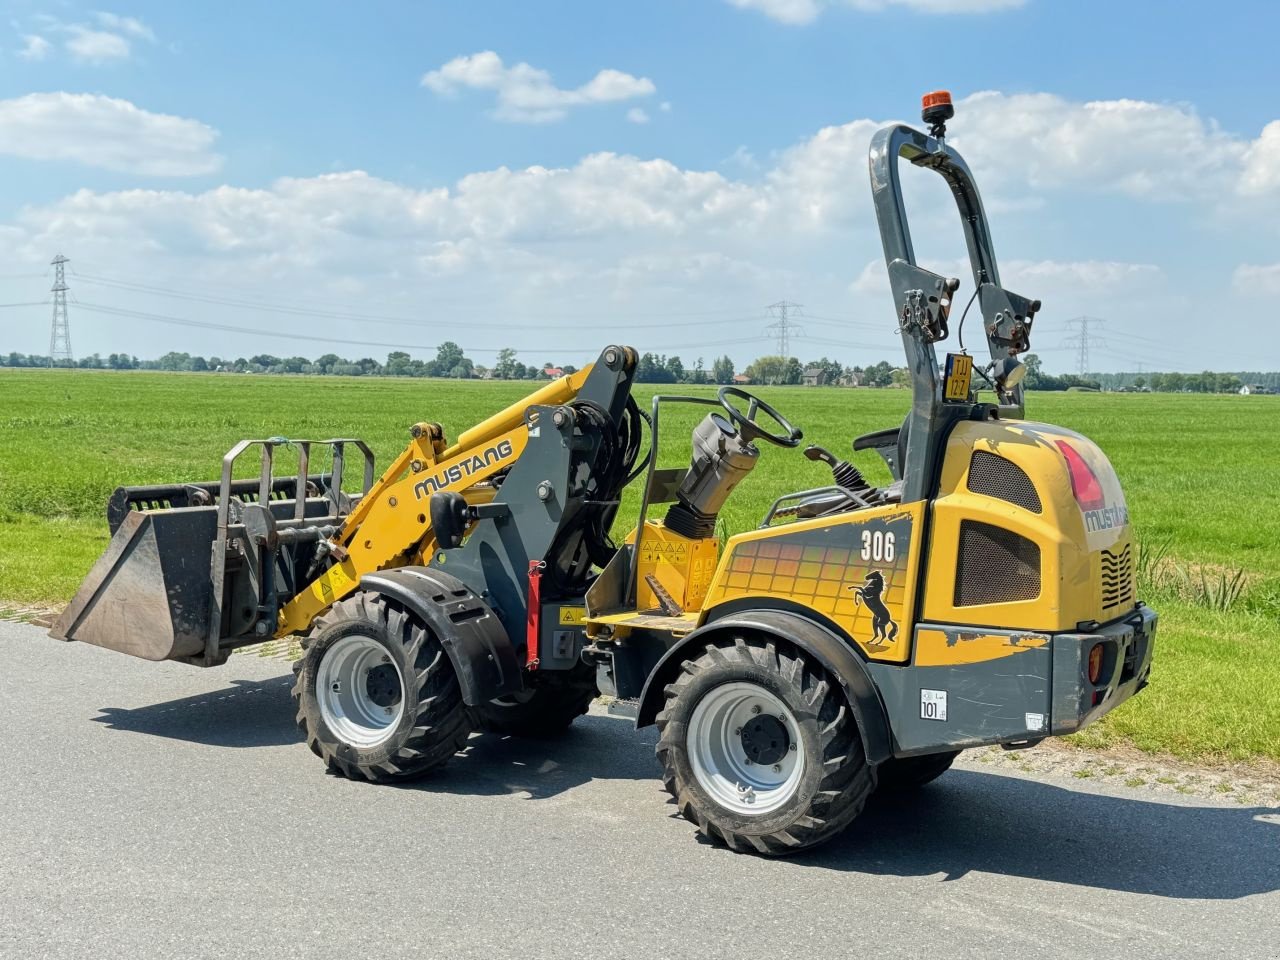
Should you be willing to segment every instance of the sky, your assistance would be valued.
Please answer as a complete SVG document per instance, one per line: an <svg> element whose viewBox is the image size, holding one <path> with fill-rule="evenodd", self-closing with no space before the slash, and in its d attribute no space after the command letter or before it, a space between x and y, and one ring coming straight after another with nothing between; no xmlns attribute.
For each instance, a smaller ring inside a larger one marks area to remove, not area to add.
<svg viewBox="0 0 1280 960"><path fill-rule="evenodd" d="M429 358L442 340L455 340L481 365L509 346L527 363L583 363L610 342L707 363L726 353L740 366L775 349L768 304L801 303L792 353L861 365L902 356L869 193L866 158L870 135L887 121L919 122L920 94L945 87L957 100L948 138L973 168L990 220L1005 287L1044 302L1031 342L1052 372L1075 371L1072 319L1092 316L1091 370L1280 370L1280 61L1272 49L1280 6L1259 0L1228 3L1070 0L444 0L178 3L0 0L0 306L0 341L0 352L47 353L53 255L69 257L71 338L76 356L96 353L382 357L395 348ZM937 175L907 167L903 176L917 253L924 266L963 279L959 300L972 290L955 205Z"/></svg>

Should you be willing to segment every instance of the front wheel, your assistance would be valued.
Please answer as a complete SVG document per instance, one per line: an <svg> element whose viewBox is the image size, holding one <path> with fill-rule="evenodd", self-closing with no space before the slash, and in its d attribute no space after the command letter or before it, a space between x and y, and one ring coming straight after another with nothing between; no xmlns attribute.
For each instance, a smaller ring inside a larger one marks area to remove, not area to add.
<svg viewBox="0 0 1280 960"><path fill-rule="evenodd" d="M454 670L438 639L410 611L378 595L358 593L333 605L303 642L305 656L295 664L296 681L292 692L299 726L311 750L335 773L351 778L375 781L401 780L419 776L443 764L466 744L472 724Z"/></svg>
<svg viewBox="0 0 1280 960"><path fill-rule="evenodd" d="M781 856L812 847L837 834L861 811L873 785L856 725L838 684L815 662L801 652L756 639L740 637L706 645L703 655L683 662L680 676L666 688L666 704L657 721L660 737L656 752L664 770L664 783L685 818L696 824L702 834L733 849Z"/></svg>

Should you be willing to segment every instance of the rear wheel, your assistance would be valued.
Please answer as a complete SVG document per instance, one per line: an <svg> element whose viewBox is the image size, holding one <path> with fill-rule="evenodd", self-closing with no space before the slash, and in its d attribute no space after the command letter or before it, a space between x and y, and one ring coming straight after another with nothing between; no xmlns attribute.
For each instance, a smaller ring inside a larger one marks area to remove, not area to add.
<svg viewBox="0 0 1280 960"><path fill-rule="evenodd" d="M595 680L596 670L593 664L580 664L571 671L544 671L529 680L536 684L518 693L502 697L476 707L472 711L480 728L489 733L545 739L564 734L576 718L586 713L591 703L599 695Z"/></svg>
<svg viewBox="0 0 1280 960"><path fill-rule="evenodd" d="M838 686L821 666L799 651L778 648L774 643L740 637L706 645L703 655L683 662L680 676L666 687L666 704L656 720L660 734L657 753L664 770L664 783L685 818L696 824L702 834L735 850L782 856L820 844L843 829L862 809L873 785L854 719Z"/></svg>
<svg viewBox="0 0 1280 960"><path fill-rule="evenodd" d="M947 752L907 758L891 758L880 765L877 769L877 790L882 793L905 792L919 788L933 781L949 770L960 751Z"/></svg>
<svg viewBox="0 0 1280 960"><path fill-rule="evenodd" d="M305 655L295 666L296 680L293 690L297 722L311 750L335 773L355 779L377 781L408 779L433 770L462 748L470 732L470 721L453 668L436 637L411 612L379 595L361 593L336 603L317 623L303 643Z"/></svg>

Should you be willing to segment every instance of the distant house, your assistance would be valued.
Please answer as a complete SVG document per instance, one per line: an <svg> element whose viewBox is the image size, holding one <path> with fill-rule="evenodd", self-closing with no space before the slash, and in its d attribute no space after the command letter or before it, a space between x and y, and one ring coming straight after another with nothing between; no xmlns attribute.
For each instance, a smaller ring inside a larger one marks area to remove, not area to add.
<svg viewBox="0 0 1280 960"><path fill-rule="evenodd" d="M556 367L545 367L542 374L551 379L557 379L565 375L562 368Z"/></svg>
<svg viewBox="0 0 1280 960"><path fill-rule="evenodd" d="M737 385L744 385L752 383L752 378L745 374L738 374L733 377L733 383Z"/></svg>
<svg viewBox="0 0 1280 960"><path fill-rule="evenodd" d="M821 386L825 384L827 372L824 367L808 367L803 371L802 378L802 383L806 386Z"/></svg>
<svg viewBox="0 0 1280 960"><path fill-rule="evenodd" d="M1246 384L1240 388L1239 395L1256 395L1269 394L1272 392L1270 388L1260 384Z"/></svg>

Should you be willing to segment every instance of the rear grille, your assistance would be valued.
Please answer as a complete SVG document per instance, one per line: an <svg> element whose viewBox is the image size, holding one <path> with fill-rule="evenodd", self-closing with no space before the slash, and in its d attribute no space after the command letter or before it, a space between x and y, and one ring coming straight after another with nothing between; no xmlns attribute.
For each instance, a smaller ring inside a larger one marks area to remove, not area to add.
<svg viewBox="0 0 1280 960"><path fill-rule="evenodd" d="M1101 576L1103 609L1107 610L1123 605L1131 605L1134 598L1134 564L1131 544L1126 544L1123 550L1114 553L1105 549L1101 551Z"/></svg>
<svg viewBox="0 0 1280 960"><path fill-rule="evenodd" d="M959 551L953 603L956 607L1030 600L1039 597L1041 590L1041 559L1039 546L1032 541L1008 530L981 522L965 520L961 522Z"/></svg>
<svg viewBox="0 0 1280 960"><path fill-rule="evenodd" d="M967 484L970 491L1009 502L1035 513L1042 513L1042 504L1034 484L1022 469L1004 457L984 451L974 451L971 458Z"/></svg>

